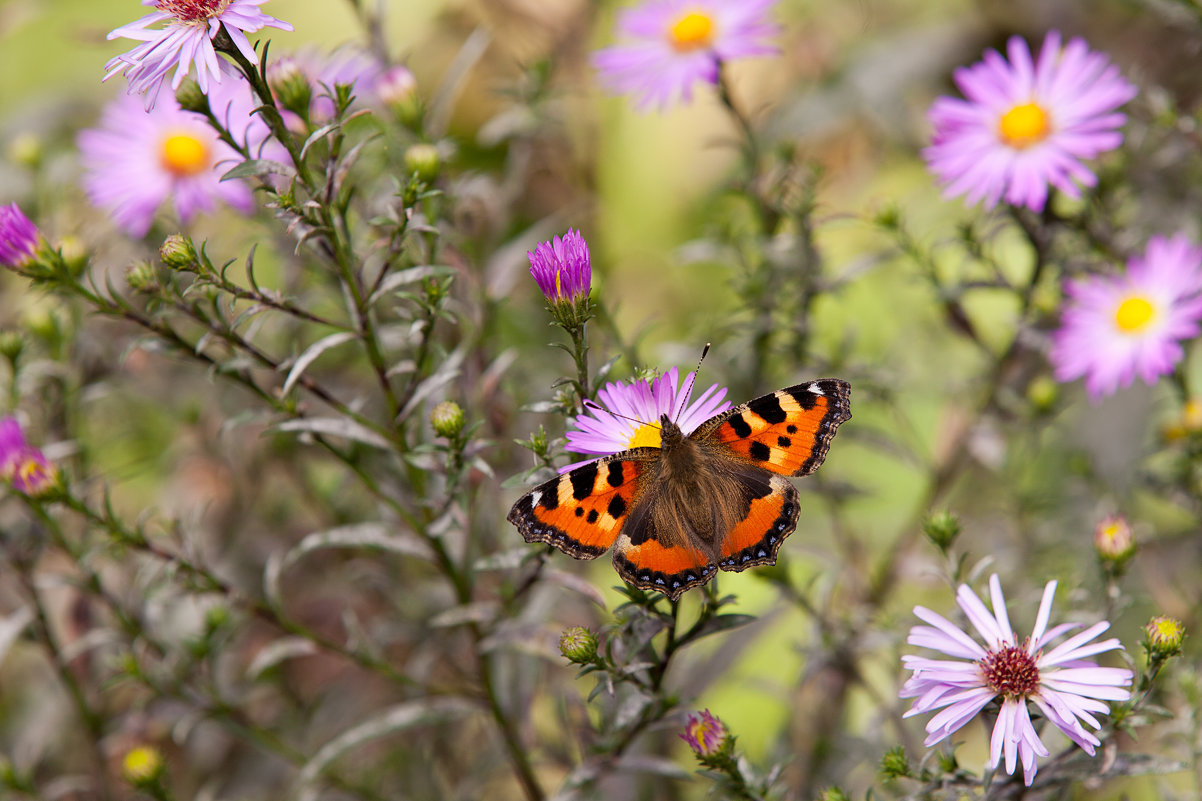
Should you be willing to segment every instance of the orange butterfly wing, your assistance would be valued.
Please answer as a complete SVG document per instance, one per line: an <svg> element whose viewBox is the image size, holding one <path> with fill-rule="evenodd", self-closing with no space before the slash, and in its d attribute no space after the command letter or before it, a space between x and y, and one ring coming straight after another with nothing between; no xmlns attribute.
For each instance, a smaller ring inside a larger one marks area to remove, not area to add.
<svg viewBox="0 0 1202 801"><path fill-rule="evenodd" d="M507 519L516 526L527 542L545 542L578 559L592 559L606 552L618 537L637 498L640 477L660 453L656 448L638 448L591 462L551 479L520 498L511 509Z"/></svg>
<svg viewBox="0 0 1202 801"><path fill-rule="evenodd" d="M724 570L738 572L755 565L774 564L783 539L795 530L800 510L797 489L781 475L800 476L814 472L824 460L838 427L850 418L850 384L838 379L821 379L780 390L740 405L702 424L692 436L699 441L724 445L741 463L741 482L748 499L748 510L741 520L721 541L719 567Z"/></svg>
<svg viewBox="0 0 1202 801"><path fill-rule="evenodd" d="M694 439L725 444L735 454L753 465L781 475L792 476L809 475L822 464L838 426L850 419L850 384L838 379L821 379L776 391L729 410L704 423L691 435Z"/></svg>

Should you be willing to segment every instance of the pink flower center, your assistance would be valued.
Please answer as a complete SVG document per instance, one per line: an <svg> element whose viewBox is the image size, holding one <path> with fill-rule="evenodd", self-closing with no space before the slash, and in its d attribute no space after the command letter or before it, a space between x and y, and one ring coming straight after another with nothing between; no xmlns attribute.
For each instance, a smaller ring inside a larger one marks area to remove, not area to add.
<svg viewBox="0 0 1202 801"><path fill-rule="evenodd" d="M991 690L1008 698L1027 697L1039 687L1039 671L1034 657L1027 651L1024 642L1024 647L1020 647L1008 645L989 652L978 663L985 683Z"/></svg>
<svg viewBox="0 0 1202 801"><path fill-rule="evenodd" d="M231 4L232 0L157 0L156 7L171 14L184 23L200 23L221 15Z"/></svg>
<svg viewBox="0 0 1202 801"><path fill-rule="evenodd" d="M162 166L176 177L186 177L202 172L211 166L209 145L194 135L181 132L170 135L164 139L161 146L160 159Z"/></svg>
<svg viewBox="0 0 1202 801"><path fill-rule="evenodd" d="M692 12L683 16L674 23L669 30L669 42L677 52L687 52L710 47L713 41L714 33L714 22L711 16L701 12Z"/></svg>
<svg viewBox="0 0 1202 801"><path fill-rule="evenodd" d="M1017 149L1023 149L1044 140L1051 131L1050 118L1046 111L1036 103L1030 102L1012 108L1003 115L999 123L1000 134L1005 143Z"/></svg>
<svg viewBox="0 0 1202 801"><path fill-rule="evenodd" d="M1132 296L1123 300L1116 310L1115 315L1115 323L1120 330L1125 333L1137 333L1147 327L1155 315L1155 307L1150 301L1143 297L1137 296Z"/></svg>

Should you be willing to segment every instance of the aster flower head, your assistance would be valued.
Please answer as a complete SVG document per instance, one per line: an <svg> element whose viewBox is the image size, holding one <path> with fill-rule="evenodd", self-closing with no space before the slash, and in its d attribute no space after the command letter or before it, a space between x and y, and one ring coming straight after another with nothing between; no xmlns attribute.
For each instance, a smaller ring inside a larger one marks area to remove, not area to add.
<svg viewBox="0 0 1202 801"><path fill-rule="evenodd" d="M589 294L591 287L591 266L589 249L586 242L577 230L569 229L562 237L556 236L549 241L540 243L535 250L527 253L530 264L530 272L549 302L568 301L574 303Z"/></svg>
<svg viewBox="0 0 1202 801"><path fill-rule="evenodd" d="M149 112L133 97L122 95L110 103L103 112L98 127L80 132L77 141L84 173L82 183L93 205L110 211L117 225L133 236L142 236L149 230L157 210L169 197L184 224L200 213L211 211L221 202L246 213L254 208L251 190L242 180L220 181L222 174L243 159L236 151L221 140L202 115L183 110L173 98L166 98ZM231 81L216 88L208 95L214 115L227 126L232 136L256 152L266 139L266 125L249 111L254 107L246 81Z"/></svg>
<svg viewBox="0 0 1202 801"><path fill-rule="evenodd" d="M10 483L18 492L35 497L49 492L57 483L57 470L42 452L28 443L17 420L11 417L0 418L0 480Z"/></svg>
<svg viewBox="0 0 1202 801"><path fill-rule="evenodd" d="M15 202L7 206L0 206L0 266L12 269L24 267L33 259L39 243L40 236L37 228L24 214Z"/></svg>
<svg viewBox="0 0 1202 801"><path fill-rule="evenodd" d="M707 709L699 713L690 713L686 721L684 732L678 735L683 739L698 758L703 761L709 761L728 753L733 745L733 741L725 724Z"/></svg>
<svg viewBox="0 0 1202 801"><path fill-rule="evenodd" d="M693 85L699 82L717 85L721 64L735 59L777 52L769 41L780 32L769 16L776 0L648 0L640 6L620 12L617 25L623 39L619 44L596 52L593 60L603 84L614 93L632 94L639 109L655 106L662 110L677 100L691 102Z"/></svg>
<svg viewBox="0 0 1202 801"><path fill-rule="evenodd" d="M1125 275L1106 277L1097 276L1066 284L1069 300L1063 312L1060 327L1054 334L1050 358L1058 380L1065 382L1084 377L1086 389L1094 400L1131 384L1137 375L1150 385L1161 376L1170 373L1185 354L1181 343L1198 335L1202 318L1202 249L1194 245L1182 234L1170 238L1152 237L1143 256L1130 259Z"/></svg>
<svg viewBox="0 0 1202 801"><path fill-rule="evenodd" d="M1105 569L1116 575L1120 574L1128 561L1136 554L1137 546L1132 529L1126 518L1120 515L1111 515L1103 519L1095 528L1094 537L1095 550Z"/></svg>
<svg viewBox="0 0 1202 801"><path fill-rule="evenodd" d="M143 5L154 7L154 12L110 32L107 39L125 38L142 42L131 50L110 60L106 65L105 80L121 72L129 79L130 94L145 94L146 109L153 108L168 71L175 70L171 83L172 91L176 90L194 67L201 90L207 93L211 84L220 84L232 70L217 55L212 42L223 28L243 57L255 65L259 60L246 35L268 26L291 32L292 25L263 13L259 7L267 0L143 0Z"/></svg>
<svg viewBox="0 0 1202 801"><path fill-rule="evenodd" d="M1031 705L1092 757L1101 741L1083 726L1083 722L1096 730L1102 727L1095 715L1110 711L1105 701L1127 701L1133 675L1130 670L1098 666L1085 657L1123 648L1117 638L1094 642L1110 625L1104 620L1048 649L1049 644L1080 625L1062 624L1047 628L1057 582L1051 581L1045 587L1032 634L1020 642L1010 624L1000 584L995 574L989 580L992 612L967 585L960 585L956 600L984 644L942 616L919 605L913 612L928 625L913 627L906 642L941 652L954 659L936 659L913 655L902 656L905 668L914 671L901 690L901 698L916 698L906 717L938 710L926 724L928 747L940 742L965 725L995 699L1001 704L991 736L989 766L996 769L1004 755L1006 772L1012 775L1021 760L1025 785L1030 786L1038 770L1037 758L1050 755L1031 722Z"/></svg>
<svg viewBox="0 0 1202 801"><path fill-rule="evenodd" d="M576 417L573 424L577 430L566 433L569 450L579 453L611 454L638 447L661 447L660 417L665 414L672 418L683 405L680 416L674 420L686 436L708 419L729 409L731 404L725 400L726 389L714 384L690 402L695 374L690 372L685 378L686 393L682 400L677 368L672 368L666 373L652 380L607 383L597 396L604 409L589 404L586 413ZM562 468L561 472L569 470L582 462Z"/></svg>
<svg viewBox="0 0 1202 801"><path fill-rule="evenodd" d="M923 152L929 168L944 186L944 197L965 195L968 205L981 201L990 209L1000 201L1042 211L1052 186L1072 197L1080 197L1080 186L1093 187L1097 176L1082 162L1119 147L1122 141L1121 127L1127 118L1116 110L1136 95L1136 87L1125 80L1104 54L1091 51L1083 40L1075 37L1062 47L1060 33L1051 30L1045 38L1038 59L1034 60L1026 42L1017 36L1010 39L1007 50L1009 61L994 50L987 51L982 62L955 71L954 79L965 98L939 97L928 111L934 131L933 143Z"/></svg>

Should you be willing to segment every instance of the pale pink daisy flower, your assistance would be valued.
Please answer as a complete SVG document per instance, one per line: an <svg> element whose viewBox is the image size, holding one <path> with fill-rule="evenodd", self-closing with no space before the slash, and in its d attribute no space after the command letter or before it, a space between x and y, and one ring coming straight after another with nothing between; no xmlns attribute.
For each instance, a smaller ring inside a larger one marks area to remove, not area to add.
<svg viewBox="0 0 1202 801"><path fill-rule="evenodd" d="M777 0L646 0L640 7L620 11L617 26L624 38L619 44L597 52L593 59L603 84L613 92L634 94L639 109L654 105L662 109L679 99L684 102L691 102L693 85L698 82L718 84L721 63L744 57L774 53L777 49L767 42L780 32L770 18L770 12Z"/></svg>
<svg viewBox="0 0 1202 801"><path fill-rule="evenodd" d="M993 49L986 52L982 62L955 71L954 80L966 99L939 97L928 111L934 130L933 143L923 151L929 168L944 185L944 197L965 195L968 205L981 201L990 209L1000 201L1041 211L1052 186L1075 198L1080 196L1079 186L1095 186L1097 176L1082 162L1119 147L1123 138L1120 129L1127 118L1116 110L1136 95L1137 88L1124 79L1104 54L1091 51L1083 40L1075 37L1062 47L1060 33L1051 30L1046 37L1037 61L1033 61L1027 42L1015 36L1008 43L1009 62Z"/></svg>
<svg viewBox="0 0 1202 801"><path fill-rule="evenodd" d="M902 656L905 667L913 672L899 693L902 698L916 698L906 717L939 710L926 724L928 748L953 734L996 699L1001 703L991 735L989 766L995 769L1005 756L1005 771L1012 775L1021 760L1025 785L1030 786L1037 772L1037 758L1050 755L1032 723L1030 705L1091 756L1102 742L1082 725L1082 721L1096 730L1102 727L1095 715L1110 712L1106 701L1127 701L1133 676L1132 670L1099 666L1085 657L1123 648L1117 639L1092 642L1111 625L1101 621L1045 651L1049 643L1081 625L1063 624L1047 628L1057 582L1046 584L1032 633L1020 643L1009 622L1004 597L996 574L989 580L992 613L967 585L960 585L956 601L983 641L983 645L947 619L919 605L913 613L929 625L912 627L907 643L939 651L955 659L934 659L912 655Z"/></svg>
<svg viewBox="0 0 1202 801"><path fill-rule="evenodd" d="M1062 314L1060 327L1054 334L1050 357L1057 379L1065 382L1084 377L1086 389L1094 400L1131 384L1137 375L1149 384L1172 371L1185 355L1181 342L1199 336L1202 317L1202 250L1181 233L1170 238L1152 237L1143 256L1130 259L1125 275L1091 277L1065 284L1069 300Z"/></svg>
<svg viewBox="0 0 1202 801"><path fill-rule="evenodd" d="M210 84L223 82L223 60L218 57L212 41L223 27L243 57L257 65L258 57L246 36L268 26L291 32L292 25L264 13L258 8L267 0L142 0L142 5L154 7L155 11L129 24L116 28L108 34L107 39L126 38L143 42L131 50L110 60L106 65L105 80L121 72L129 79L130 93L145 94L146 109L152 108L168 72L175 67L171 87L174 92L195 65L196 80L203 92L208 93Z"/></svg>
<svg viewBox="0 0 1202 801"><path fill-rule="evenodd" d="M235 150L221 140L202 115L181 109L172 96L147 112L134 96L121 95L105 108L98 127L80 132L77 139L83 171L83 185L92 203L109 211L118 226L134 237L148 232L158 208L170 198L182 222L187 224L196 214L210 212L221 202L247 213L255 207L250 187L241 180L221 181L221 176L243 159ZM262 122L250 115L249 87L244 80L214 87L209 100L216 116L226 124L235 140L249 144L253 152L261 148L266 134Z"/></svg>
<svg viewBox="0 0 1202 801"><path fill-rule="evenodd" d="M708 419L730 408L730 401L724 401L726 389L714 384L690 402L695 374L690 372L685 378L685 396L680 395L677 367L650 381L611 382L598 392L598 398L604 409L590 405L586 414L578 415L573 422L576 430L566 433L569 450L578 453L611 454L638 447L661 447L660 421L661 415L669 415L686 436ZM559 469L563 473L586 462L582 461Z"/></svg>

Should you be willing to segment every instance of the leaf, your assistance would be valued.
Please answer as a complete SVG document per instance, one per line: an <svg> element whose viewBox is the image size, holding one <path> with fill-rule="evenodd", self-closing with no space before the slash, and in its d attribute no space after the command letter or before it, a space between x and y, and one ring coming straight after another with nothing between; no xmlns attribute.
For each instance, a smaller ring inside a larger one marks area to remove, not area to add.
<svg viewBox="0 0 1202 801"><path fill-rule="evenodd" d="M429 278L455 274L454 268L443 265L420 265L395 272L385 278L367 302L368 307L385 296L403 286Z"/></svg>
<svg viewBox="0 0 1202 801"><path fill-rule="evenodd" d="M283 563L284 568L291 566L308 554L326 548L366 548L384 550L406 556L412 556L432 561L434 556L429 547L417 537L396 532L393 527L381 522L369 522L343 526L312 533L306 536L285 555Z"/></svg>
<svg viewBox="0 0 1202 801"><path fill-rule="evenodd" d="M496 553L475 560L473 564L473 572L480 572L498 570L512 570L517 568L536 551L528 547L522 547Z"/></svg>
<svg viewBox="0 0 1202 801"><path fill-rule="evenodd" d="M345 418L300 418L279 423L269 429L284 432L303 432L340 437L387 450L392 447L388 440L366 426Z"/></svg>
<svg viewBox="0 0 1202 801"><path fill-rule="evenodd" d="M618 771L625 772L648 773L674 779L688 779L693 775L674 762L667 759L648 756L625 756L615 765Z"/></svg>
<svg viewBox="0 0 1202 801"><path fill-rule="evenodd" d="M499 610L499 605L492 601L479 601L453 607L435 616L429 621L429 625L438 628L449 627L471 623L481 623L493 620Z"/></svg>
<svg viewBox="0 0 1202 801"><path fill-rule="evenodd" d="M476 706L464 699L452 697L439 697L404 702L386 710L381 714L343 732L325 744L305 763L298 776L298 782L302 788L299 798L303 801L312 801L318 797L317 788L312 786L326 768L334 761L350 751L374 740L421 725L441 722L448 719L465 715L476 710Z"/></svg>
<svg viewBox="0 0 1202 801"><path fill-rule="evenodd" d="M419 384L396 419L405 420L421 402L457 377L460 372L459 368L465 358L466 352L463 348L459 348L446 357L435 372Z"/></svg>
<svg viewBox="0 0 1202 801"><path fill-rule="evenodd" d="M223 174L219 180L222 182L231 180L261 177L272 175L293 176L293 170L286 165L279 162L263 159L251 159L237 165Z"/></svg>
<svg viewBox="0 0 1202 801"><path fill-rule="evenodd" d="M305 370L325 351L345 343L357 339L357 334L350 332L339 332L325 337L312 344L297 358L288 375L281 391L281 396L286 396Z"/></svg>
<svg viewBox="0 0 1202 801"><path fill-rule="evenodd" d="M33 619L34 615L30 608L24 607L0 620L0 663L2 663L8 651L24 629Z"/></svg>
<svg viewBox="0 0 1202 801"><path fill-rule="evenodd" d="M606 608L605 600L599 590L587 580L576 574L552 569L544 571L543 576L544 580L557 584L581 595L594 603L602 609Z"/></svg>
<svg viewBox="0 0 1202 801"><path fill-rule="evenodd" d="M258 679L263 673L288 659L315 654L318 650L312 641L299 637L284 637L269 644L261 649L247 669L247 676L252 680Z"/></svg>
<svg viewBox="0 0 1202 801"><path fill-rule="evenodd" d="M710 634L726 631L746 625L757 620L756 616L744 614L733 613L715 616L709 620L690 638L690 642Z"/></svg>

